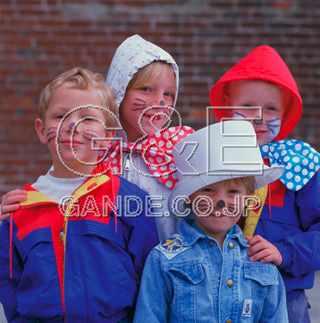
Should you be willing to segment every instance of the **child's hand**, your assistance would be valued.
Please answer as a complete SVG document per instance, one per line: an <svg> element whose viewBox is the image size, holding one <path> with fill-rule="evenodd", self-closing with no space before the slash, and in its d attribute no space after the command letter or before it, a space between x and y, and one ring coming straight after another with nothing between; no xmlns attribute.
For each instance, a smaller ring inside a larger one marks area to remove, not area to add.
<svg viewBox="0 0 320 323"><path fill-rule="evenodd" d="M272 244L271 243L260 236L256 234L253 238L247 237L245 238L251 247L248 251L248 255L250 256L250 261L254 262L259 260L263 263L272 262L277 266L280 266L282 262L282 257L277 247Z"/></svg>
<svg viewBox="0 0 320 323"><path fill-rule="evenodd" d="M2 197L0 221L3 221L9 217L10 213L10 212L18 210L20 206L19 207L19 202L25 201L27 196L27 192L23 190L17 189L12 191L11 191L6 194Z"/></svg>

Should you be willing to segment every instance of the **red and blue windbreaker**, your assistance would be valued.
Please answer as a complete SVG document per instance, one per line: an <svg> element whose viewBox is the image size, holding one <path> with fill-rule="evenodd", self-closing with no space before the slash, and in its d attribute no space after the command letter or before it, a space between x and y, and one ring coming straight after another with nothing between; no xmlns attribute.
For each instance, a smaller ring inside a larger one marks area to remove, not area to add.
<svg viewBox="0 0 320 323"><path fill-rule="evenodd" d="M266 187L264 199L265 203L259 217L249 216L245 222L244 231L246 236L258 234L277 246L282 256L283 260L279 268L285 282L287 294L287 301L291 301L300 295L303 290L312 288L314 281L314 272L320 269L320 176L318 170L309 182L298 191L290 190L278 180ZM211 105L218 118L228 117L228 109L214 109L214 107L224 107L224 97L228 82L239 80L259 79L275 83L281 86L292 94L283 118L280 131L274 141L281 141L290 134L299 121L302 115L302 101L296 84L288 68L277 52L269 46L261 46L256 48L229 70L212 88L210 94Z"/></svg>
<svg viewBox="0 0 320 323"><path fill-rule="evenodd" d="M28 199L21 204L21 208L0 226L0 300L4 307L5 313L9 322L30 322L31 318L40 320L40 322L117 322L128 315L134 306L137 294L137 277L141 276L145 260L149 252L158 242L158 236L154 218L147 217L148 195L137 186L120 177L103 175L85 181L74 193L66 207L62 207L29 185L24 188L28 191ZM114 216L115 202L118 216Z"/></svg>

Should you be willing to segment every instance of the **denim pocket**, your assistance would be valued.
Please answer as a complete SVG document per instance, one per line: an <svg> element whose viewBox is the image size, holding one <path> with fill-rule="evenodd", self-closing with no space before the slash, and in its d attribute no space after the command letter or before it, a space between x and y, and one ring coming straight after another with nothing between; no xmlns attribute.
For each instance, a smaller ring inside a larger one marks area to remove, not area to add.
<svg viewBox="0 0 320 323"><path fill-rule="evenodd" d="M253 280L259 283L260 285L265 286L272 285L276 284L277 286L279 284L278 277L278 272L277 268L273 265L265 263L256 262L252 263L246 262L248 263L244 263L244 274L245 278Z"/></svg>
<svg viewBox="0 0 320 323"><path fill-rule="evenodd" d="M170 274L174 288L174 296L171 305L173 313L177 313L177 322L196 322L197 316L197 307L202 298L202 295L206 287L205 274L203 266L201 262L196 261L187 262L176 263L171 267L166 269L170 272Z"/></svg>
<svg viewBox="0 0 320 323"><path fill-rule="evenodd" d="M199 283L204 280L205 277L203 269L201 263L187 263L183 262L179 268L176 263L174 268L169 268L169 272L173 273L176 276L181 278L188 283L192 284L194 285Z"/></svg>

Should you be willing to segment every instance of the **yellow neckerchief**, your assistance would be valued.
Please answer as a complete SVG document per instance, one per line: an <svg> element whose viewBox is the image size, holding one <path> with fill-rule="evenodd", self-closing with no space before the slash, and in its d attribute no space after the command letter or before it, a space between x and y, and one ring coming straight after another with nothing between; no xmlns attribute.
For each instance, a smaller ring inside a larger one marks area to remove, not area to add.
<svg viewBox="0 0 320 323"><path fill-rule="evenodd" d="M256 214L253 210L249 210L248 215L245 219L245 221L243 229L243 236L246 237L251 237L253 236L263 208L268 192L268 185L267 185L263 187L262 187L255 191L255 195L260 199L261 203L260 209L259 209L257 213Z"/></svg>

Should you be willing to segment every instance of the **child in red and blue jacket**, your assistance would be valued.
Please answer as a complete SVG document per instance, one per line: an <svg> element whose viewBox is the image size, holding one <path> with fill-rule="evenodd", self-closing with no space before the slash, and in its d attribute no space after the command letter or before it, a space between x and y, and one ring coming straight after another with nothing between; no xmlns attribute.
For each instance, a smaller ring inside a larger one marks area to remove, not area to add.
<svg viewBox="0 0 320 323"><path fill-rule="evenodd" d="M284 165L285 171L281 178L256 192L264 204L259 211L253 212L245 219L244 228L244 235L251 246L249 253L251 261L274 262L278 267L284 279L287 295L287 307L290 322L310 322L308 311L308 304L304 290L313 287L315 271L320 270L320 195L319 154L308 144L298 140L285 139L296 126L302 116L302 101L295 82L288 68L276 51L268 46L261 46L256 48L233 67L211 88L210 99L216 115L220 120L227 118L246 119L252 122L255 129L258 143L266 164L277 165Z"/></svg>
<svg viewBox="0 0 320 323"><path fill-rule="evenodd" d="M3 305L8 322L118 322L122 320L128 321L132 316L137 294L137 287L148 252L159 242L154 218L147 218L148 194L135 185L122 178L113 175L98 161L98 150L107 146L114 133L106 128L115 126L112 118L117 110L113 94L100 75L80 68L76 68L61 75L46 87L40 96L40 118L36 120L36 130L40 141L48 146L53 160L53 167L46 175L42 176L32 185L26 184L27 198L15 212L0 226L0 300Z"/></svg>

